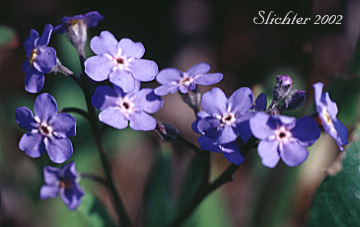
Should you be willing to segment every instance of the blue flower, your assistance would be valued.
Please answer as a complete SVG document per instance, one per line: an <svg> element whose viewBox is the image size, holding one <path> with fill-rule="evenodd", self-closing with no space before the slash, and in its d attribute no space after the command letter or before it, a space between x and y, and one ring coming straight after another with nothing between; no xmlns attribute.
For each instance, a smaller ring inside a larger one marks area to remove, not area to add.
<svg viewBox="0 0 360 227"><path fill-rule="evenodd" d="M258 152L262 160L263 165L271 168L275 167L278 162L281 158L285 164L292 167L302 163L308 158L308 152L305 147L313 144L320 137L320 130L315 120L309 117L304 117L298 120L295 118L277 115L273 116L260 112L259 112L250 119L250 129L255 137L261 140L258 146Z"/></svg>
<svg viewBox="0 0 360 227"><path fill-rule="evenodd" d="M197 85L211 85L217 83L222 80L224 74L220 73L208 73L210 69L210 65L206 63L200 63L193 66L185 72L179 70L174 68L168 68L161 70L157 76L156 75L156 80L162 85L158 87L154 90L155 94L160 95L158 96L163 96L169 93L176 93L179 89L181 93L186 94L190 90L194 90Z"/></svg>
<svg viewBox="0 0 360 227"><path fill-rule="evenodd" d="M32 93L37 93L41 91L44 85L44 73L50 73L54 66L56 66L57 61L56 58L56 51L51 47L47 47L53 30L53 26L49 24L45 26L42 36L39 38L39 33L33 29L30 31L30 35L25 41L24 45L27 58L23 64L22 68L26 75L25 80L25 91Z"/></svg>
<svg viewBox="0 0 360 227"><path fill-rule="evenodd" d="M35 117L29 108L25 107L20 107L16 109L16 120L18 124L28 132L23 135L19 143L19 148L32 158L38 158L47 150L50 160L56 163L62 163L69 159L72 155L73 151L72 143L67 137L76 135L76 121L74 117L66 113L57 113L57 105L55 100L49 93L45 93L38 96L35 101L34 107Z"/></svg>
<svg viewBox="0 0 360 227"><path fill-rule="evenodd" d="M155 113L161 108L163 101L159 96L155 95L152 89L148 88L140 89L140 82L136 81L133 92L125 93L123 89L113 84L114 90L107 86L99 86L95 91L92 97L92 102L93 106L100 110L99 119L102 122L115 128L120 129L126 128L130 124L130 128L137 130L141 130L145 131L152 130L156 127L156 120L147 113Z"/></svg>
<svg viewBox="0 0 360 227"><path fill-rule="evenodd" d="M71 162L64 166L60 169L49 166L44 167L44 175L45 185L42 186L40 190L40 199L56 198L60 195L62 200L68 208L72 211L76 209L80 205L82 196L85 194L82 189L78 183L78 176L76 171L74 162Z"/></svg>
<svg viewBox="0 0 360 227"><path fill-rule="evenodd" d="M315 93L315 99L316 109L322 125L326 133L327 133L334 139L341 151L342 151L344 145L348 144L348 133L346 128L336 117L338 110L336 103L331 100L328 93L322 93L323 87L323 83L320 82L313 85Z"/></svg>
<svg viewBox="0 0 360 227"><path fill-rule="evenodd" d="M135 83L137 80L142 81L152 81L158 72L158 68L157 63L151 60L141 59L145 53L145 49L142 43L138 42L134 42L131 40L126 38L122 39L118 42L114 36L109 31L102 31L100 36L96 36L92 39L90 44L91 48L96 55L89 58L85 61L85 71L88 76L95 81L102 81L109 79L111 83L122 88L124 92L131 92L135 87Z"/></svg>
<svg viewBox="0 0 360 227"><path fill-rule="evenodd" d="M248 120L253 116L254 112L250 112L250 110L253 106L253 95L251 90L246 87L242 87L234 92L230 98L228 99L222 90L218 88L214 88L203 95L201 105L203 109L208 115L200 120L197 127L201 133L210 139L215 140L217 144L225 144L236 141L238 134L245 144L251 136L251 132L249 128Z"/></svg>

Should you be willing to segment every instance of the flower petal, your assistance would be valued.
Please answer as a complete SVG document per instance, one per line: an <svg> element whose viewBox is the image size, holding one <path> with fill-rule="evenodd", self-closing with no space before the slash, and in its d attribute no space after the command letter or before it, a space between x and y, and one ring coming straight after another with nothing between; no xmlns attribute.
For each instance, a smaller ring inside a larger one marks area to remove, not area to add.
<svg viewBox="0 0 360 227"><path fill-rule="evenodd" d="M27 131L31 131L33 129L37 128L38 124L35 120L32 112L29 108L25 107L18 107L20 108L16 108L16 120L17 124Z"/></svg>
<svg viewBox="0 0 360 227"><path fill-rule="evenodd" d="M98 22L102 20L104 17L96 11L93 11L89 12L84 15L84 19L86 22L88 28L95 27L97 26Z"/></svg>
<svg viewBox="0 0 360 227"><path fill-rule="evenodd" d="M92 56L85 61L85 73L93 80L98 82L101 81L108 79L110 73L111 73L113 65L112 61L108 58L104 56Z"/></svg>
<svg viewBox="0 0 360 227"><path fill-rule="evenodd" d="M60 190L60 196L62 200L69 209L69 210L73 211L74 210L79 206L81 202L81 198L84 194L84 193L78 185L77 187L77 183L73 183L76 184L76 185L72 185L71 189Z"/></svg>
<svg viewBox="0 0 360 227"><path fill-rule="evenodd" d="M154 89L154 92L156 95L163 96L167 95L168 93L172 94L178 91L178 87L180 87L176 84L168 85L170 84L166 84L161 86L160 86Z"/></svg>
<svg viewBox="0 0 360 227"><path fill-rule="evenodd" d="M201 119L199 121L197 125L198 130L201 134L205 134L208 138L216 140L215 139L217 138L218 134L218 132L217 131L221 124L221 122L219 119L209 116Z"/></svg>
<svg viewBox="0 0 360 227"><path fill-rule="evenodd" d="M127 127L128 125L128 120L122 112L119 107L109 107L105 109L99 114L99 120L104 123L118 129L123 129Z"/></svg>
<svg viewBox="0 0 360 227"><path fill-rule="evenodd" d="M335 118L338 112L337 104L333 101L331 100L328 92L327 92L323 94L325 101L326 105L327 103L327 108L328 112L332 118Z"/></svg>
<svg viewBox="0 0 360 227"><path fill-rule="evenodd" d="M139 113L134 113L129 116L130 120L130 127L135 130L146 131L147 131L155 129L156 125L156 121L153 117L149 115L144 112L137 112Z"/></svg>
<svg viewBox="0 0 360 227"><path fill-rule="evenodd" d="M265 111L267 106L267 101L265 93L261 93L260 96L259 94L255 102L255 104L256 110L261 111Z"/></svg>
<svg viewBox="0 0 360 227"><path fill-rule="evenodd" d="M244 87L237 89L231 96L228 103L230 110L230 112L235 113L242 113L249 110L252 107L253 103L253 94L250 88Z"/></svg>
<svg viewBox="0 0 360 227"><path fill-rule="evenodd" d="M158 72L158 67L155 61L143 59L136 59L132 61L131 61L128 66L132 73L135 79L146 82L154 80Z"/></svg>
<svg viewBox="0 0 360 227"><path fill-rule="evenodd" d="M292 137L294 137L298 139L300 143L304 146L309 146L316 142L316 141L320 136L321 132L319 127L315 120L310 117L304 117L296 121L295 127L291 130Z"/></svg>
<svg viewBox="0 0 360 227"><path fill-rule="evenodd" d="M56 198L58 195L60 190L59 186L55 185L43 185L40 190L40 197L41 199Z"/></svg>
<svg viewBox="0 0 360 227"><path fill-rule="evenodd" d="M43 141L43 136L39 133L34 133L28 132L22 136L20 140L19 145L20 150L24 151L26 154L27 155L33 158L37 158L41 156L44 152L45 151L45 147Z"/></svg>
<svg viewBox="0 0 360 227"><path fill-rule="evenodd" d="M131 72L130 72L123 70L119 69L111 73L109 78L110 82L122 88L122 90L126 93L133 91L135 86L135 83L132 75Z"/></svg>
<svg viewBox="0 0 360 227"><path fill-rule="evenodd" d="M136 98L134 102L135 102L140 105L145 112L150 113L154 113L160 110L161 106L162 108L163 101L159 96L155 95L154 90L149 88L146 88L142 89L136 93Z"/></svg>
<svg viewBox="0 0 360 227"><path fill-rule="evenodd" d="M41 91L44 85L45 80L44 75L43 73L36 70L36 69L29 65L31 67L26 70L25 73L26 73L25 82L25 90L30 93L37 93Z"/></svg>
<svg viewBox="0 0 360 227"><path fill-rule="evenodd" d="M56 52L54 48L50 47L43 47L38 49L39 52L33 64L35 69L36 69L41 72L46 73L50 73L53 68L54 67L55 67L57 63L56 56Z"/></svg>
<svg viewBox="0 0 360 227"><path fill-rule="evenodd" d="M46 137L44 141L48 155L51 161L55 163L62 163L66 161L72 156L73 150L72 144L70 140L71 139L66 138Z"/></svg>
<svg viewBox="0 0 360 227"><path fill-rule="evenodd" d="M343 146L347 144L348 144L348 132L345 126L338 120L337 120L333 122L336 133L332 132L328 134L336 141L336 142L339 147L340 150L343 151Z"/></svg>
<svg viewBox="0 0 360 227"><path fill-rule="evenodd" d="M37 43L38 46L47 46L50 40L51 35L53 30L53 26L51 24L47 24L45 27L43 32L40 38Z"/></svg>
<svg viewBox="0 0 360 227"><path fill-rule="evenodd" d="M218 153L221 151L219 146L218 146L214 140L212 140L205 136L200 136L198 139L199 144L201 149L213 152Z"/></svg>
<svg viewBox="0 0 360 227"><path fill-rule="evenodd" d="M114 57L117 53L117 45L118 43L116 39L113 34L108 31L102 31L100 34L100 36L97 36L93 37L90 43L91 48L94 53L98 55L107 54L108 54Z"/></svg>
<svg viewBox="0 0 360 227"><path fill-rule="evenodd" d="M258 149L258 153L262 160L262 164L267 167L271 168L275 167L278 162L279 162L280 158L278 150L278 144L276 141L262 140L259 142Z"/></svg>
<svg viewBox="0 0 360 227"><path fill-rule="evenodd" d="M225 126L220 128L218 131L218 136L217 140L218 144L224 144L229 143L237 139L237 134L236 129L229 125L225 125Z"/></svg>
<svg viewBox="0 0 360 227"><path fill-rule="evenodd" d="M53 129L57 134L57 136L62 137L66 137L75 136L76 134L76 122L75 118L71 115L67 113L58 113L60 114L56 114L51 120L51 126Z"/></svg>
<svg viewBox="0 0 360 227"><path fill-rule="evenodd" d="M36 45L38 41L39 35L39 34L36 30L32 29L31 28L29 37L25 40L24 45L25 50L27 58L28 57L29 57Z"/></svg>
<svg viewBox="0 0 360 227"><path fill-rule="evenodd" d="M232 163L236 165L240 165L241 164L244 162L244 158L241 154L239 145L235 142L227 144L221 146L221 149L225 158Z"/></svg>
<svg viewBox="0 0 360 227"><path fill-rule="evenodd" d="M122 56L138 58L142 58L145 52L145 49L142 43L140 42L133 42L132 40L127 38L124 38L120 40L121 41L117 44L117 48L121 50L121 54Z"/></svg>
<svg viewBox="0 0 360 227"><path fill-rule="evenodd" d="M59 180L60 170L57 168L50 166L46 166L45 168L44 166L44 171L43 171L45 183L48 184L56 184Z"/></svg>
<svg viewBox="0 0 360 227"><path fill-rule="evenodd" d="M221 73L209 73L207 74L200 74L194 77L194 83L200 85L210 85L215 84L219 82L223 79L223 74Z"/></svg>
<svg viewBox="0 0 360 227"><path fill-rule="evenodd" d="M261 139L265 139L274 134L274 129L276 129L276 124L275 119L271 117L267 114L261 112L257 112L249 121L250 128L252 133L256 138Z"/></svg>
<svg viewBox="0 0 360 227"><path fill-rule="evenodd" d="M162 69L156 77L157 82L161 84L177 83L179 82L179 81L182 77L182 73L180 70L173 68L164 68L166 69Z"/></svg>
<svg viewBox="0 0 360 227"><path fill-rule="evenodd" d="M55 100L51 95L47 93L43 93L36 98L34 106L34 110L35 116L39 117L41 119L40 120L48 122L57 112L57 105Z"/></svg>
<svg viewBox="0 0 360 227"><path fill-rule="evenodd" d="M227 111L226 105L227 103L227 98L223 91L220 89L215 87L208 92L206 92L203 96L201 103L201 105L204 111L205 111L210 115L214 116L215 115L222 116L224 112L225 114Z"/></svg>
<svg viewBox="0 0 360 227"><path fill-rule="evenodd" d="M197 74L204 74L208 72L209 72L210 68L211 68L209 64L205 63L201 63L197 64L188 69L186 73L190 76L195 76Z"/></svg>
<svg viewBox="0 0 360 227"><path fill-rule="evenodd" d="M100 110L103 110L111 106L117 106L119 97L117 95L114 90L107 86L100 86L96 88L93 95L92 94L91 102L94 107Z"/></svg>
<svg viewBox="0 0 360 227"><path fill-rule="evenodd" d="M280 146L280 155L282 159L285 164L291 167L296 166L304 162L307 158L309 154L309 153L305 147L296 141L291 141L283 144L282 149Z"/></svg>

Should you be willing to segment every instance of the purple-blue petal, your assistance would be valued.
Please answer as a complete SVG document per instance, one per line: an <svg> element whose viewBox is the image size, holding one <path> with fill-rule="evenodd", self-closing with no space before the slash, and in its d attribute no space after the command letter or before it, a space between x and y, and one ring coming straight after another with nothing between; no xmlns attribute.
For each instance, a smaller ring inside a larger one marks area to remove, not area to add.
<svg viewBox="0 0 360 227"><path fill-rule="evenodd" d="M182 77L182 73L180 70L173 68L164 68L166 69L162 69L156 77L157 82L161 84L167 84L174 83L178 83L179 81Z"/></svg>
<svg viewBox="0 0 360 227"><path fill-rule="evenodd" d="M145 52L145 49L142 43L140 42L134 42L130 39L126 38L124 38L120 40L121 41L117 44L117 48L121 50L121 55L127 57L133 57L137 59L142 58Z"/></svg>
<svg viewBox="0 0 360 227"><path fill-rule="evenodd" d="M249 121L249 125L252 133L256 138L261 139L266 139L270 136L274 134L274 129L275 131L276 127L275 119L271 117L267 114L261 112L257 112Z"/></svg>
<svg viewBox="0 0 360 227"><path fill-rule="evenodd" d="M36 98L34 106L34 110L35 116L39 117L40 120L48 122L57 112L57 105L55 100L51 95L47 93L43 93Z"/></svg>
<svg viewBox="0 0 360 227"><path fill-rule="evenodd" d="M44 139L45 146L49 157L52 162L57 163L62 163L66 161L71 157L73 153L73 149L71 141L67 138L48 137Z"/></svg>
<svg viewBox="0 0 360 227"><path fill-rule="evenodd" d="M57 184L57 183L59 179L60 173L60 169L50 166L46 166L43 171L44 179L45 183L48 184Z"/></svg>
<svg viewBox="0 0 360 227"><path fill-rule="evenodd" d="M45 151L45 146L43 142L43 136L39 133L34 133L28 132L22 136L20 140L19 145L20 150L24 151L26 155L27 155L33 158L37 158L41 156Z"/></svg>
<svg viewBox="0 0 360 227"><path fill-rule="evenodd" d="M221 122L219 119L215 118L208 116L210 117L205 117L199 120L198 124L197 125L198 130L201 134L205 134L208 138L212 139L216 139L218 135L218 127L220 127L221 123Z"/></svg>
<svg viewBox="0 0 360 227"><path fill-rule="evenodd" d="M309 146L316 142L316 141L320 136L321 132L319 127L318 126L318 125L314 119L310 117L304 117L296 121L295 127L291 129L292 138L293 137L299 140L303 146Z"/></svg>
<svg viewBox="0 0 360 227"><path fill-rule="evenodd" d="M178 84L164 84L166 85L162 85L154 89L154 92L156 95L163 96L167 95L168 93L172 94L178 91L178 86L179 88Z"/></svg>
<svg viewBox="0 0 360 227"><path fill-rule="evenodd" d="M200 85L210 85L215 84L219 82L223 79L223 74L221 73L209 73L207 74L200 74L194 77L194 83Z"/></svg>
<svg viewBox="0 0 360 227"><path fill-rule="evenodd" d="M131 73L131 72L119 69L111 73L109 77L110 82L122 88L122 90L126 93L130 92L134 90L135 84L134 79Z"/></svg>
<svg viewBox="0 0 360 227"><path fill-rule="evenodd" d="M148 88L144 88L137 92L136 93L136 98L134 102L135 102L141 106L144 111L148 113L154 113L160 110L161 106L162 108L163 101L160 96L155 95L153 89Z"/></svg>
<svg viewBox="0 0 360 227"><path fill-rule="evenodd" d="M261 93L260 96L259 94L255 102L255 104L256 110L261 111L265 111L267 106L267 101L265 93Z"/></svg>
<svg viewBox="0 0 360 227"><path fill-rule="evenodd" d="M51 35L53 30L53 26L51 24L47 24L45 27L43 32L40 38L37 43L37 46L47 46L50 40Z"/></svg>
<svg viewBox="0 0 360 227"><path fill-rule="evenodd" d="M244 158L241 154L239 145L235 142L231 142L233 143L226 144L221 146L221 149L225 158L232 163L236 165L239 165L243 163L244 162Z"/></svg>
<svg viewBox="0 0 360 227"><path fill-rule="evenodd" d="M56 185L43 185L40 190L40 198L42 199L55 198L59 195L60 187Z"/></svg>
<svg viewBox="0 0 360 227"><path fill-rule="evenodd" d="M328 92L327 92L323 94L324 99L327 106L328 113L329 113L332 118L335 118L338 112L338 110L337 106L335 102L331 100Z"/></svg>
<svg viewBox="0 0 360 227"><path fill-rule="evenodd" d="M285 164L291 167L296 166L304 162L307 158L309 154L309 153L305 147L296 141L290 141L288 142L283 144L280 148L280 155L282 159Z"/></svg>
<svg viewBox="0 0 360 227"><path fill-rule="evenodd" d="M119 107L109 107L105 109L99 114L99 120L104 123L118 129L122 129L127 127L128 125L128 120Z"/></svg>
<svg viewBox="0 0 360 227"><path fill-rule="evenodd" d="M338 120L337 120L333 122L336 133L336 136L335 133L329 133L336 142L340 150L343 151L343 146L347 144L348 144L348 132L345 126Z"/></svg>
<svg viewBox="0 0 360 227"><path fill-rule="evenodd" d="M135 112L129 116L130 120L130 127L135 130L146 131L147 131L155 129L156 125L156 121L153 117L149 115L144 112Z"/></svg>
<svg viewBox="0 0 360 227"><path fill-rule="evenodd" d="M32 29L31 28L29 37L25 40L24 45L25 50L27 58L28 57L29 57L31 53L35 48L38 41L39 35L39 34L36 30Z"/></svg>
<svg viewBox="0 0 360 227"><path fill-rule="evenodd" d="M93 37L90 43L91 48L94 53L98 55L107 54L108 54L113 57L117 54L118 51L117 46L118 43L116 39L113 34L108 31L102 31L100 34L100 36L97 36Z"/></svg>
<svg viewBox="0 0 360 227"><path fill-rule="evenodd" d="M108 57L102 56L98 55L100 56L93 56L87 59L84 64L85 66L85 73L93 80L98 82L101 81L108 79L109 75L112 71L113 63Z"/></svg>
<svg viewBox="0 0 360 227"><path fill-rule="evenodd" d="M100 86L96 88L93 95L92 94L91 102L94 107L100 110L103 110L108 107L113 106L117 106L118 104L118 100L119 98L114 90L107 86Z"/></svg>
<svg viewBox="0 0 360 227"><path fill-rule="evenodd" d="M236 113L239 114L247 111L252 107L253 103L253 94L250 88L244 87L237 89L231 96L228 103L230 110L232 113Z"/></svg>
<svg viewBox="0 0 360 227"><path fill-rule="evenodd" d="M236 128L235 128L230 125L226 125L224 126L219 128L218 131L218 136L216 140L218 143L219 144L226 144L231 142L237 139L237 133Z"/></svg>
<svg viewBox="0 0 360 227"><path fill-rule="evenodd" d="M272 168L276 166L280 159L280 157L278 149L278 144L276 141L272 140L261 140L258 145L257 150L258 148L258 153L262 160L262 164L267 167Z"/></svg>
<svg viewBox="0 0 360 227"><path fill-rule="evenodd" d="M223 91L220 89L215 87L208 92L206 92L203 96L201 103L201 105L204 111L205 111L210 115L214 116L215 115L221 116L225 113L227 112L226 103L227 105L227 98Z"/></svg>
<svg viewBox="0 0 360 227"><path fill-rule="evenodd" d="M86 23L88 28L95 27L97 26L98 22L102 20L104 17L96 11L93 11L89 12L84 15L84 19Z"/></svg>
<svg viewBox="0 0 360 227"><path fill-rule="evenodd" d="M60 114L56 114L51 120L51 126L55 132L56 132L58 137L66 137L75 136L76 134L76 122L75 118L71 115L67 113L58 113Z"/></svg>
<svg viewBox="0 0 360 227"><path fill-rule="evenodd" d="M205 63L199 63L195 65L188 69L186 73L190 76L194 76L198 74L204 74L208 72L209 72L210 68L211 68L209 64Z"/></svg>
<svg viewBox="0 0 360 227"><path fill-rule="evenodd" d="M192 123L192 127L193 131L194 131L199 134L201 134L201 133L198 129L198 123L201 119L210 116L204 111L199 111L201 112L197 113L196 120Z"/></svg>
<svg viewBox="0 0 360 227"><path fill-rule="evenodd" d="M20 108L16 108L16 120L17 124L27 131L31 131L33 129L37 128L38 124L35 120L32 112L29 108L25 107L18 107Z"/></svg>
<svg viewBox="0 0 360 227"><path fill-rule="evenodd" d="M154 80L156 75L158 74L158 67L155 61L143 59L135 59L129 63L129 68L132 73L133 77L138 80L146 82Z"/></svg>
<svg viewBox="0 0 360 227"><path fill-rule="evenodd" d="M74 182L75 185L72 185L72 187L68 189L69 188L65 188L65 190L60 190L60 196L62 200L69 209L70 210L72 211L76 209L81 203L81 199L84 194L84 193L80 187Z"/></svg>
<svg viewBox="0 0 360 227"><path fill-rule="evenodd" d="M245 143L251 138L252 134L252 132L250 128L249 120L245 120L235 125L237 126L237 130L240 137L243 143Z"/></svg>
<svg viewBox="0 0 360 227"><path fill-rule="evenodd" d="M217 145L215 141L208 138L209 137L204 136L200 136L198 139L199 144L201 149L213 152L218 153L221 151L219 145Z"/></svg>
<svg viewBox="0 0 360 227"><path fill-rule="evenodd" d="M45 79L45 78L43 73L38 71L30 65L25 63L22 65L27 65L31 68L26 69L28 70L24 72L26 73L25 80L25 90L30 93L37 93L41 91L44 85Z"/></svg>
<svg viewBox="0 0 360 227"><path fill-rule="evenodd" d="M54 48L50 47L42 47L38 49L38 53L39 52L33 64L35 69L36 69L41 72L46 73L50 73L50 72L57 63L56 56L56 52Z"/></svg>

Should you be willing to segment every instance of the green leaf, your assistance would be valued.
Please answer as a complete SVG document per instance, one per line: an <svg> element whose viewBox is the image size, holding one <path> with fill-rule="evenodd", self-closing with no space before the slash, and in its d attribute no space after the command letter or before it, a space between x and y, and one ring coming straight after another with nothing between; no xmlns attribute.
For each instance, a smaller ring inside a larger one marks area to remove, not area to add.
<svg viewBox="0 0 360 227"><path fill-rule="evenodd" d="M344 169L335 176L327 176L323 182L322 182L313 198L313 199L307 222L308 227L317 226L315 227L327 226L360 226L360 149L360 140L358 140L350 145L346 151L346 156L342 164ZM359 128L356 135L359 136Z"/></svg>
<svg viewBox="0 0 360 227"><path fill-rule="evenodd" d="M82 199L81 205L78 207L79 212L83 214L87 224L88 227L92 226L97 227L104 226L108 227L115 226L115 225L102 202L101 202L94 196L90 193L89 192L85 192L85 194Z"/></svg>
<svg viewBox="0 0 360 227"><path fill-rule="evenodd" d="M16 35L15 31L11 28L6 26L0 25L0 47L10 43L11 42L15 39Z"/></svg>
<svg viewBox="0 0 360 227"><path fill-rule="evenodd" d="M149 182L145 190L146 194L144 198L145 209L144 212L144 226L151 227L151 226L158 227L165 226L169 222L172 217L173 213L173 199L171 193L171 179L172 175L171 166L171 160L170 151L165 149L161 149L158 153L151 173L149 178Z"/></svg>
<svg viewBox="0 0 360 227"><path fill-rule="evenodd" d="M330 96L337 104L339 110L337 118L341 120L346 126L351 126L356 119L358 114L359 97L360 91L359 87L360 87L360 78L346 79L339 78L332 81L329 88L329 92Z"/></svg>

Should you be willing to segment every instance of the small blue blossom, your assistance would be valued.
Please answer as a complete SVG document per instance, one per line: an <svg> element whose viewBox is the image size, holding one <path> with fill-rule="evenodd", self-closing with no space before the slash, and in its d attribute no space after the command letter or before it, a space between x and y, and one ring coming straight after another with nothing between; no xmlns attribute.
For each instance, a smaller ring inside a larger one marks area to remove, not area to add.
<svg viewBox="0 0 360 227"><path fill-rule="evenodd" d="M32 93L37 93L41 91L44 85L45 78L44 77L44 73L50 73L54 66L56 66L57 61L56 58L56 51L51 47L47 46L49 42L53 29L52 25L49 24L45 26L42 36L39 38L39 33L33 29L30 32L30 36L25 40L24 45L27 58L23 64L22 68L26 75L25 80L25 91Z"/></svg>
<svg viewBox="0 0 360 227"><path fill-rule="evenodd" d="M57 113L57 105L55 100L49 93L45 93L38 96L35 101L34 107L35 117L29 108L25 107L20 107L16 109L16 120L18 124L28 132L23 135L19 143L19 148L32 158L39 158L46 150L51 161L55 163L62 163L69 159L72 155L73 151L72 143L67 137L76 135L76 121L74 117L66 113Z"/></svg>
<svg viewBox="0 0 360 227"><path fill-rule="evenodd" d="M154 113L160 110L163 102L161 98L153 93L153 89L148 88L140 89L140 82L137 81L132 92L126 94L123 89L113 84L114 90L107 86L99 86L95 91L92 97L92 102L93 106L100 110L99 120L104 123L118 129L125 129L129 124L131 129L138 130L146 131L155 129L156 125L156 120L147 113Z"/></svg>
<svg viewBox="0 0 360 227"><path fill-rule="evenodd" d="M134 42L130 39L124 38L118 42L112 34L107 31L102 31L100 36L96 36L92 39L90 44L91 48L96 55L89 58L85 61L85 72L90 78L96 81L102 81L109 79L111 83L115 84L117 86L122 88L124 92L131 92L135 87L135 83L137 80L142 81L152 81L158 72L158 65L152 60L141 59L145 52L145 48L141 42Z"/></svg>
<svg viewBox="0 0 360 227"><path fill-rule="evenodd" d="M71 162L64 166L60 169L49 166L44 167L44 175L45 185L42 186L40 190L40 198L42 199L55 198L59 196L68 208L72 211L76 209L80 205L82 196L85 194L82 189L78 183L79 178L75 168L75 162Z"/></svg>
<svg viewBox="0 0 360 227"><path fill-rule="evenodd" d="M328 92L322 94L323 88L323 83L320 82L313 85L315 93L315 101L316 109L322 125L326 133L327 133L334 139L338 146L341 151L343 151L343 146L348 144L348 133L346 128L336 117L338 110L336 103L331 100Z"/></svg>
<svg viewBox="0 0 360 227"><path fill-rule="evenodd" d="M179 70L174 68L168 68L161 70L157 76L156 75L156 80L162 85L158 87L154 90L155 94L160 95L158 96L163 96L169 93L176 93L179 89L181 93L186 94L190 90L194 90L197 85L211 85L217 83L222 80L224 74L220 73L208 73L210 70L210 65L206 63L200 63L193 66L185 72Z"/></svg>
<svg viewBox="0 0 360 227"><path fill-rule="evenodd" d="M258 152L262 160L263 165L271 168L275 167L278 162L281 158L285 164L292 167L303 163L307 158L309 153L305 147L313 144L320 137L320 130L315 120L309 117L304 117L298 120L295 118L277 115L273 116L260 112L259 112L250 119L250 129L255 137L261 140L258 146Z"/></svg>
<svg viewBox="0 0 360 227"><path fill-rule="evenodd" d="M244 159L240 152L240 147L238 143L236 141L225 144L217 144L215 140L209 138L204 135L201 135L198 139L199 144L201 149L213 152L218 153L222 152L225 158L229 161L236 165L239 165L243 163ZM201 134L201 133L198 129L197 125L198 123L201 119L209 116L206 112L202 111L201 111L197 114L197 118L196 120L192 125L193 130L198 133Z"/></svg>
<svg viewBox="0 0 360 227"><path fill-rule="evenodd" d="M248 121L255 112L249 112L253 105L253 95L251 89L243 87L234 92L230 98L228 99L222 90L218 88L214 88L203 95L201 105L203 109L208 115L200 120L197 127L200 133L212 140L216 140L216 144L225 144L236 141L238 134L244 143L251 137L251 130L250 132Z"/></svg>

